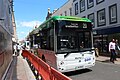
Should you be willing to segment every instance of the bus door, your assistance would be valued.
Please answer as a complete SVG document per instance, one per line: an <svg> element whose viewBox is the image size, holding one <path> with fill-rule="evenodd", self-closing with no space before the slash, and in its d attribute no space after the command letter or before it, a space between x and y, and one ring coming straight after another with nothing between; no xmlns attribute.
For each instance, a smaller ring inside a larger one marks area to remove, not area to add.
<svg viewBox="0 0 120 80"><path fill-rule="evenodd" d="M83 59L84 57L84 62L87 63L85 62L90 63L91 63L92 59L93 61L94 56L92 55L95 55L91 52L92 50L92 41L91 32L89 31L84 31L86 32L82 31L84 32L79 32L78 35L78 43L80 52L82 56Z"/></svg>

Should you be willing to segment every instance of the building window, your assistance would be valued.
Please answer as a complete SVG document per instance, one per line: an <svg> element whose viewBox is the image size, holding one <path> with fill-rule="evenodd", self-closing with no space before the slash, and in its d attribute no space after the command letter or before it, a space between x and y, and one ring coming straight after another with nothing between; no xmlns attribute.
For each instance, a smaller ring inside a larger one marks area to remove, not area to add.
<svg viewBox="0 0 120 80"><path fill-rule="evenodd" d="M72 8L69 8L70 14L71 17L72 15Z"/></svg>
<svg viewBox="0 0 120 80"><path fill-rule="evenodd" d="M9 14L11 14L11 10L10 6L8 6L9 12Z"/></svg>
<svg viewBox="0 0 120 80"><path fill-rule="evenodd" d="M87 7L88 9L94 6L94 1L92 0L87 0Z"/></svg>
<svg viewBox="0 0 120 80"><path fill-rule="evenodd" d="M118 22L117 21L117 4L115 4L111 6L110 5L109 10L110 22L110 24Z"/></svg>
<svg viewBox="0 0 120 80"><path fill-rule="evenodd" d="M102 26L106 24L106 20L105 16L106 18L105 13L105 9L103 9L98 11L97 12L97 18L98 26Z"/></svg>
<svg viewBox="0 0 120 80"><path fill-rule="evenodd" d="M73 0L74 3L76 0Z"/></svg>
<svg viewBox="0 0 120 80"><path fill-rule="evenodd" d="M79 14L78 13L78 3L79 2L75 3L75 15Z"/></svg>
<svg viewBox="0 0 120 80"><path fill-rule="evenodd" d="M67 11L63 12L65 13L65 16L67 16Z"/></svg>
<svg viewBox="0 0 120 80"><path fill-rule="evenodd" d="M80 0L80 12L81 12L85 11L85 0Z"/></svg>
<svg viewBox="0 0 120 80"><path fill-rule="evenodd" d="M82 16L82 18L86 18L86 16Z"/></svg>
<svg viewBox="0 0 120 80"><path fill-rule="evenodd" d="M95 27L94 15L94 13L92 13L88 15L88 20L89 18L92 22L93 28Z"/></svg>
<svg viewBox="0 0 120 80"><path fill-rule="evenodd" d="M105 0L96 0L97 5L98 4L104 1Z"/></svg>

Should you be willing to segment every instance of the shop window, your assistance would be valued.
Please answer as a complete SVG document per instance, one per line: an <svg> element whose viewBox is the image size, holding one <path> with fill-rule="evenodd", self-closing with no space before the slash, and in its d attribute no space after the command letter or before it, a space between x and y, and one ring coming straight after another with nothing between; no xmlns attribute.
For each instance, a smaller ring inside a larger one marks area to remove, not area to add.
<svg viewBox="0 0 120 80"><path fill-rule="evenodd" d="M117 4L115 4L111 6L110 5L109 10L110 20L110 24L118 22L117 21Z"/></svg>

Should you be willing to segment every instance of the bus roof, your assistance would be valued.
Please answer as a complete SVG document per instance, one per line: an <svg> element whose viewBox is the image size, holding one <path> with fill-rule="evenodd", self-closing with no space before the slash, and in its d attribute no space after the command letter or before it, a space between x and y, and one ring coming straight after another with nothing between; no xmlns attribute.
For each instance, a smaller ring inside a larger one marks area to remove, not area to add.
<svg viewBox="0 0 120 80"><path fill-rule="evenodd" d="M54 16L50 18L40 25L39 27L43 24L44 24L50 21L51 20L55 21L56 20L62 20L75 21L88 22L92 22L87 18L83 18L71 16Z"/></svg>
<svg viewBox="0 0 120 80"><path fill-rule="evenodd" d="M38 31L45 27L46 27L48 26L44 26L42 25L47 25L48 22L52 20L54 21L59 20L73 21L87 22L92 22L87 18L83 18L71 16L54 16L50 18L41 24L39 27L34 29L30 34L34 34L38 33Z"/></svg>
<svg viewBox="0 0 120 80"><path fill-rule="evenodd" d="M39 29L37 28L33 29L29 34L30 35L35 34L39 32Z"/></svg>
<svg viewBox="0 0 120 80"><path fill-rule="evenodd" d="M63 20L76 21L89 22L91 22L89 19L85 18L76 17L72 16L54 16L50 19L57 20Z"/></svg>

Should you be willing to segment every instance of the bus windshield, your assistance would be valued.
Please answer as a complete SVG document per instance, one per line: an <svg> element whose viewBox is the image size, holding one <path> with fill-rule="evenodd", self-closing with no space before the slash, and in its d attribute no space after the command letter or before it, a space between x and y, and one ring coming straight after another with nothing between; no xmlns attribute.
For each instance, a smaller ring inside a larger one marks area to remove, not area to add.
<svg viewBox="0 0 120 80"><path fill-rule="evenodd" d="M58 37L57 41L57 45L58 53L69 52L75 52L89 50L92 48L91 29L88 29L76 28L78 23L75 23L75 27L72 25L72 29L71 27L69 29L68 26L71 26L66 24L66 22L64 21L60 21L59 25L58 36L56 37ZM67 27L68 28L64 27L67 25ZM73 25L73 22L72 23Z"/></svg>

